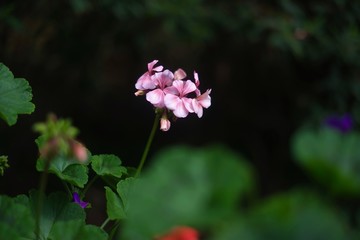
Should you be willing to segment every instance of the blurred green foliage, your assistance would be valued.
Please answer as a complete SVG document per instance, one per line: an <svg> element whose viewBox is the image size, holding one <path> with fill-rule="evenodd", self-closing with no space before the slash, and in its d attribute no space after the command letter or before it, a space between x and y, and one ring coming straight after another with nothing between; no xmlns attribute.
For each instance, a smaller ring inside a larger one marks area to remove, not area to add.
<svg viewBox="0 0 360 240"><path fill-rule="evenodd" d="M177 146L163 151L154 157L156 161L146 174L135 183L128 197L129 206L127 218L124 222L124 230L120 231L125 239L147 239L168 231L173 227L186 225L205 230L217 229L242 211L238 211L238 205L251 197L255 190L255 181L252 168L244 159L224 147L216 146L211 146L202 149L198 149L182 146Z"/></svg>
<svg viewBox="0 0 360 240"><path fill-rule="evenodd" d="M360 176L359 172L360 168L360 136L358 132L353 132L346 134L340 132L326 127L322 127L317 130L305 129L301 129L294 137L294 143L293 148L294 156L298 163L302 166L316 179L333 194L340 196L359 196L360 192Z"/></svg>

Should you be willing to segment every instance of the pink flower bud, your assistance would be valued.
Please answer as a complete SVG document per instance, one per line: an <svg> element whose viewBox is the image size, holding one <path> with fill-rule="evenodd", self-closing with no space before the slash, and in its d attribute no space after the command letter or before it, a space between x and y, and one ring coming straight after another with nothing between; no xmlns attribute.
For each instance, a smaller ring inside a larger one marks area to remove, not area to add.
<svg viewBox="0 0 360 240"><path fill-rule="evenodd" d="M143 90L139 90L134 93L136 97L137 96L141 96L145 94L145 91Z"/></svg>
<svg viewBox="0 0 360 240"><path fill-rule="evenodd" d="M42 157L46 159L51 159L58 154L59 150L60 150L59 143L59 139L57 138L53 138L49 140L40 148L40 153L41 157Z"/></svg>
<svg viewBox="0 0 360 240"><path fill-rule="evenodd" d="M160 122L160 129L163 131L168 131L169 129L171 124L169 120L168 120L166 115L165 114L161 117Z"/></svg>
<svg viewBox="0 0 360 240"><path fill-rule="evenodd" d="M72 140L71 147L72 153L75 158L81 162L85 162L88 158L87 150L86 149L83 144L82 144L79 142L74 140L73 142Z"/></svg>

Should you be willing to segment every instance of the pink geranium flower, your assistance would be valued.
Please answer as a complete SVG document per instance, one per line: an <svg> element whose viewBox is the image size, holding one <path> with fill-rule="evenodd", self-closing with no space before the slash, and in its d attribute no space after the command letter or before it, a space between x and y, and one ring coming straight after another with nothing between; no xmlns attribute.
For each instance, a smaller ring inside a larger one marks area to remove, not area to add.
<svg viewBox="0 0 360 240"><path fill-rule="evenodd" d="M157 87L156 89L151 91L146 94L146 99L156 107L158 108L162 108L165 106L164 101L165 94L166 94L164 90L172 84L174 77L173 73L169 70L165 70L165 71L157 73L155 73L152 77L153 82L154 82Z"/></svg>
<svg viewBox="0 0 360 240"><path fill-rule="evenodd" d="M172 86L167 88L166 88L164 92L166 93L164 100L165 106L170 110L172 110L175 116L181 118L185 118L188 114L190 112L194 112L192 105L192 99L187 97L187 94L193 92L197 89L194 83L189 80L185 81L179 80L175 80Z"/></svg>
<svg viewBox="0 0 360 240"><path fill-rule="evenodd" d="M158 66L154 68L154 65L159 61L157 60L153 60L152 62L148 63L148 71L143 74L137 81L135 85L135 88L139 90L150 90L155 88L156 86L156 84L151 77L154 73L155 72L159 72L163 70L163 66Z"/></svg>
<svg viewBox="0 0 360 240"><path fill-rule="evenodd" d="M156 114L163 114L160 120L160 129L163 131L168 131L171 125L168 115L179 118L185 118L191 113L195 113L200 119L203 114L203 108L208 108L211 104L211 96L210 98L211 89L209 89L204 93L202 95L199 88L200 84L198 73L194 71L194 82L185 79L187 75L183 69L179 68L174 73L168 70L163 70L163 66L154 67L158 62L158 60L154 60L148 64L148 71L141 76L137 81L135 85L136 89L135 96L146 95L146 99L156 108Z"/></svg>

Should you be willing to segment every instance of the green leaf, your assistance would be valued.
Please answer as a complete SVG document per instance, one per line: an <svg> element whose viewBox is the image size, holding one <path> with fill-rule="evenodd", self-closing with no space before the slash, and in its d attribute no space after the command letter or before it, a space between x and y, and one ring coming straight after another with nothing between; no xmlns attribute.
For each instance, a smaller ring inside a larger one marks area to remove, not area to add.
<svg viewBox="0 0 360 240"><path fill-rule="evenodd" d="M0 117L10 126L16 124L18 114L29 114L33 112L35 108L35 104L31 103L32 97L32 90L29 84L25 79L21 78L15 78L9 69L2 63L0 63Z"/></svg>
<svg viewBox="0 0 360 240"><path fill-rule="evenodd" d="M254 183L251 168L242 158L225 147L217 146L211 146L207 148L197 149L184 147L173 147L158 154L153 161L153 165L138 180L133 190L128 197L129 207L123 233L126 239L150 239L161 233L169 231L172 227L184 225L205 228L220 224L224 219L232 216L236 210L240 200L248 196L253 191Z"/></svg>
<svg viewBox="0 0 360 240"><path fill-rule="evenodd" d="M30 210L27 206L21 203L17 202L18 201L7 196L0 196L0 239L12 239L16 240L19 239L32 238L34 237L33 232L35 225L34 219Z"/></svg>
<svg viewBox="0 0 360 240"><path fill-rule="evenodd" d="M129 203L128 198L136 181L136 179L132 177L129 177L124 180L120 180L118 184L117 185L117 193L118 193L120 197L122 202L122 206L124 207L124 211L125 213L127 212L129 207Z"/></svg>
<svg viewBox="0 0 360 240"><path fill-rule="evenodd" d="M98 227L93 225L85 225L83 221L81 220L68 220L70 221L63 222L57 221L54 225L48 238L52 240L75 239L98 240L104 240L108 239L108 237L107 233Z"/></svg>
<svg viewBox="0 0 360 240"><path fill-rule="evenodd" d="M59 192L54 192L56 193L51 193L48 197L44 198L40 221L40 239L47 239L51 235L54 225L58 223L69 222L67 221L75 220L80 222L85 223L85 213L83 209L77 204L69 201L68 196L63 193ZM38 198L38 191L30 191L30 205L35 213L37 208Z"/></svg>
<svg viewBox="0 0 360 240"><path fill-rule="evenodd" d="M109 187L105 186L106 193L107 207L107 213L108 217L112 220L124 219L126 216L123 204L118 194L114 193Z"/></svg>
<svg viewBox="0 0 360 240"><path fill-rule="evenodd" d="M11 166L8 163L8 156L0 156L0 175L3 176L5 169L9 168Z"/></svg>
<svg viewBox="0 0 360 240"><path fill-rule="evenodd" d="M294 135L293 144L293 153L297 162L308 171L310 175L328 189L332 193L338 195L360 195L360 135L356 132L344 134L338 131L327 128L322 128L318 130L301 129Z"/></svg>
<svg viewBox="0 0 360 240"><path fill-rule="evenodd" d="M253 210L247 218L247 229L250 229L257 238L255 239L325 239L329 240L346 239L350 239L347 235L346 228L345 219L342 219L341 214L316 195L310 192L298 190L273 196L265 201Z"/></svg>
<svg viewBox="0 0 360 240"><path fill-rule="evenodd" d="M210 239L216 240L219 239L236 239L259 240L296 239L324 239L329 240L354 239L350 236L354 234L350 231L342 214L317 195L307 190L294 190L290 192L274 195L269 198L262 201L252 208L233 219L228 222L225 218L221 227L215 228Z"/></svg>
<svg viewBox="0 0 360 240"><path fill-rule="evenodd" d="M133 188L136 181L136 179L132 177L128 178L124 179L126 180L120 180L117 185L117 193L113 192L110 187L105 187L106 192L107 206L107 211L108 217L112 220L118 220L123 219L127 217L127 212L129 208L129 203L128 199L129 195L132 191Z"/></svg>
<svg viewBox="0 0 360 240"><path fill-rule="evenodd" d="M117 156L113 155L101 154L103 155L95 155L91 157L91 165L93 169L98 175L103 176L109 175L112 176L119 178L125 173L127 173L127 169L125 167L121 166L121 161Z"/></svg>
<svg viewBox="0 0 360 240"><path fill-rule="evenodd" d="M129 203L128 199L129 195L132 191L133 188L136 181L136 179L132 177L129 177L124 180L120 180L116 186L116 189L117 193L113 192L110 187L105 187L106 195L106 209L108 216L111 220L118 220L126 218L126 215L129 207Z"/></svg>
<svg viewBox="0 0 360 240"><path fill-rule="evenodd" d="M88 168L86 165L79 163L79 161L72 159L60 155L55 157L51 160L49 168L49 172L57 175L61 179L69 183L78 187L83 188L86 183L87 183L88 179ZM36 167L38 171L44 171L45 165L45 159L39 158L36 163Z"/></svg>

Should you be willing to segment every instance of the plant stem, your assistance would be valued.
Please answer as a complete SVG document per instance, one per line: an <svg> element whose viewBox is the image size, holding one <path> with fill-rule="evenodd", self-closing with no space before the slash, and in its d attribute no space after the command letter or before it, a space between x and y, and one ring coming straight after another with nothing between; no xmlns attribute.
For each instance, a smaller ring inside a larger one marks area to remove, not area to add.
<svg viewBox="0 0 360 240"><path fill-rule="evenodd" d="M88 183L84 189L81 193L80 199L81 198L83 198L88 190L97 179L99 176L100 175L96 175L91 179L90 183L89 181Z"/></svg>
<svg viewBox="0 0 360 240"><path fill-rule="evenodd" d="M68 185L65 181L62 181L63 184L66 190L69 195L70 199L72 199L73 195L72 197L72 193Z"/></svg>
<svg viewBox="0 0 360 240"><path fill-rule="evenodd" d="M160 114L158 112L155 117L155 118L152 129L147 142L141 159L135 175L135 178L139 176L140 174L146 159L151 145L155 135L156 130L157 130L160 118Z"/></svg>
<svg viewBox="0 0 360 240"><path fill-rule="evenodd" d="M109 216L103 223L100 227L101 229L105 229L104 228L110 220Z"/></svg>
<svg viewBox="0 0 360 240"><path fill-rule="evenodd" d="M43 199L45 194L46 184L47 186L48 170L50 165L51 159L44 159L45 163L45 165L42 175L41 173L41 177L39 185L39 192L37 201L36 218L35 217L36 223L36 227L35 231L36 239L40 240L40 220L42 211L43 203Z"/></svg>
<svg viewBox="0 0 360 240"><path fill-rule="evenodd" d="M114 236L116 233L117 228L120 226L120 222L118 219L113 226L113 227L110 232L109 237L109 238L107 239L112 240Z"/></svg>

